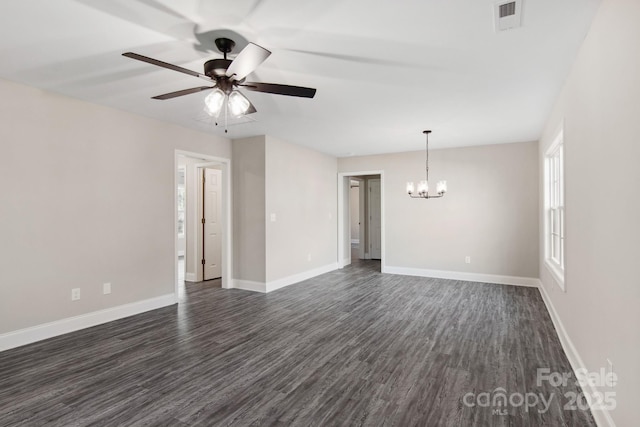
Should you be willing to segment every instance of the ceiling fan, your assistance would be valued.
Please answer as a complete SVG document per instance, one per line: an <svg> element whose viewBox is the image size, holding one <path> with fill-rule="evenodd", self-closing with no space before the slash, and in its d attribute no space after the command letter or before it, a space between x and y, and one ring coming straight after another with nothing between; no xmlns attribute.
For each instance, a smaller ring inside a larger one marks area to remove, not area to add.
<svg viewBox="0 0 640 427"><path fill-rule="evenodd" d="M235 45L233 40L226 38L218 38L214 41L218 49L224 54L224 59L212 59L204 63L204 74L131 52L122 53L127 57L200 78L208 82L210 86L201 86L168 93L152 97L152 99L166 100L207 90L214 90L205 99L205 111L213 117L219 117L222 111L229 112L234 116L255 113L256 109L251 103L237 88L242 87L252 91L307 98L313 98L317 89L304 87L260 82L245 82L245 78L251 73L272 54L269 50L250 42L233 60L227 59L227 54L231 52Z"/></svg>

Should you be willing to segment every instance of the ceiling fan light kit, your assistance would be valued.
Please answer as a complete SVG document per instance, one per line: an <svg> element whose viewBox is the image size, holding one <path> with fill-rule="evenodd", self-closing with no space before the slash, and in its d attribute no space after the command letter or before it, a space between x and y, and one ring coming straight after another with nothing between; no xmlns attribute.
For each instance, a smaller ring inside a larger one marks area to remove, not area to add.
<svg viewBox="0 0 640 427"><path fill-rule="evenodd" d="M251 91L307 98L314 98L317 89L295 86L257 82L245 82L245 78L250 74L271 55L271 51L250 42L233 60L227 59L227 54L231 52L235 46L235 42L227 38L217 38L215 43L219 51L223 53L223 58L213 59L204 63L204 74L131 52L122 53L127 57L186 74L208 81L213 86L203 86L178 91L156 96L152 99L164 100L208 90L213 90L205 99L204 111L215 119L219 117L222 110L225 109L225 132L227 132L226 125L226 116L227 112L236 117L256 112L255 108L248 99L236 88L245 87Z"/></svg>
<svg viewBox="0 0 640 427"><path fill-rule="evenodd" d="M426 165L425 169L426 173L426 179L418 182L417 195L415 191L415 187L413 182L407 182L406 189L407 194L412 198L418 198L427 199L443 197L447 191L447 183L443 180L436 183L436 195L429 195L429 187L428 182L429 166L428 137L432 130L426 130L422 132L426 135Z"/></svg>
<svg viewBox="0 0 640 427"><path fill-rule="evenodd" d="M228 95L228 103L230 111L232 115L238 117L244 114L248 111L250 105L250 101L243 95L239 91L235 90Z"/></svg>
<svg viewBox="0 0 640 427"><path fill-rule="evenodd" d="M221 110L226 96L224 92L218 88L214 88L210 94L205 98L205 110L210 116L218 118Z"/></svg>
<svg viewBox="0 0 640 427"><path fill-rule="evenodd" d="M218 88L214 88L212 92L205 98L205 105L204 109L206 113L215 118L219 117L223 107L227 107L229 112L235 117L239 117L248 112L251 105L250 101L246 97L236 90L231 91L228 95Z"/></svg>

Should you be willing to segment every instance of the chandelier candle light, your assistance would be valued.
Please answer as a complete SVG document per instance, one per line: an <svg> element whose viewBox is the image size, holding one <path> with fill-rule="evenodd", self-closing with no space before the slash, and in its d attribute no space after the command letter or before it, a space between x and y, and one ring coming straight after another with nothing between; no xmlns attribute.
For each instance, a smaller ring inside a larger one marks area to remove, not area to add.
<svg viewBox="0 0 640 427"><path fill-rule="evenodd" d="M415 188L413 182L407 182L406 190L408 194L411 198L421 198L426 199L443 197L447 190L447 186L446 181L438 181L436 185L436 195L429 195L428 190L429 159L428 146L428 137L432 130L426 130L422 132L426 135L426 179L418 182L418 191L415 195Z"/></svg>

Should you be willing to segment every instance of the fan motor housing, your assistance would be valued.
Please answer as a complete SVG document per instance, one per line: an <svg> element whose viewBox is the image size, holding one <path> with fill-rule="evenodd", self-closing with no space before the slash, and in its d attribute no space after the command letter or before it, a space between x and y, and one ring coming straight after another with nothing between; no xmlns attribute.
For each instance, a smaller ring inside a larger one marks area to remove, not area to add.
<svg viewBox="0 0 640 427"><path fill-rule="evenodd" d="M226 72L232 61L227 59L213 59L205 62L204 67L204 74L214 79L221 77L226 75Z"/></svg>

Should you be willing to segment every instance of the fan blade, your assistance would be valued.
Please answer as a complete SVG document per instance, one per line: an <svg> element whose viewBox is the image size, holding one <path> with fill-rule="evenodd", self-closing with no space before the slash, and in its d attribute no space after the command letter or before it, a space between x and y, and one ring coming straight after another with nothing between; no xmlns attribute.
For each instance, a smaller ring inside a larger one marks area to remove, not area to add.
<svg viewBox="0 0 640 427"><path fill-rule="evenodd" d="M184 68L168 63L161 61L148 57L131 52L127 52L122 54L124 56L154 65L176 71L196 77L204 79L211 82L215 81L203 74Z"/></svg>
<svg viewBox="0 0 640 427"><path fill-rule="evenodd" d="M181 19L188 21L188 18L180 14L176 11L162 4L156 0L138 0L139 3L145 4L151 8L155 9L168 15L176 18Z"/></svg>
<svg viewBox="0 0 640 427"><path fill-rule="evenodd" d="M240 85L247 89L253 91L299 97L309 98L313 98L317 90L313 88L277 84L256 82L250 82Z"/></svg>
<svg viewBox="0 0 640 427"><path fill-rule="evenodd" d="M247 20L254 14L256 10L260 8L264 0L255 0L254 4L248 12L244 19Z"/></svg>
<svg viewBox="0 0 640 427"><path fill-rule="evenodd" d="M332 59L352 62L360 64L367 64L387 66L401 66L415 68L420 68L418 64L393 60L389 59L373 58L361 56L342 54L296 49L281 49L287 51L309 55Z"/></svg>
<svg viewBox="0 0 640 427"><path fill-rule="evenodd" d="M249 43L235 58L227 69L226 76L230 77L234 76L235 80L241 80L243 79L252 72L263 62L270 56L271 52L253 43Z"/></svg>
<svg viewBox="0 0 640 427"><path fill-rule="evenodd" d="M118 1L74 0L73 3L79 3L86 7L91 8L109 16L126 21L138 27L154 31L169 37L175 40L187 41L193 39L193 28L198 24L168 7L161 6L160 3L179 3L156 0Z"/></svg>
<svg viewBox="0 0 640 427"><path fill-rule="evenodd" d="M152 97L152 99L164 100L199 92L206 90L212 89L216 86L204 86L182 90L164 94Z"/></svg>

